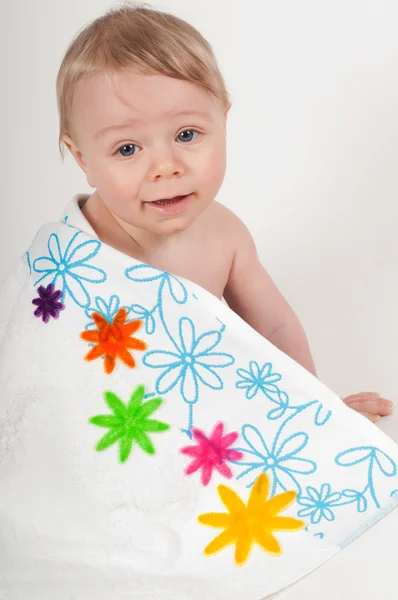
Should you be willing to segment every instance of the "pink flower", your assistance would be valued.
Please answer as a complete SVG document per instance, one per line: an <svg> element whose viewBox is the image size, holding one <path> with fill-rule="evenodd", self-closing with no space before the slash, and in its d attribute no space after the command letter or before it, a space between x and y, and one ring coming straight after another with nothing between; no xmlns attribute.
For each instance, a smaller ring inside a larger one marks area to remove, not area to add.
<svg viewBox="0 0 398 600"><path fill-rule="evenodd" d="M220 422L214 428L209 437L199 429L192 428L193 437L198 444L184 447L179 452L194 458L185 471L185 475L189 475L202 468L201 481L204 486L209 484L212 474L214 468L222 475L227 478L231 478L233 473L225 461L236 461L242 459L243 455L241 452L229 448L237 439L239 434L235 432L223 435L224 429L224 425Z"/></svg>

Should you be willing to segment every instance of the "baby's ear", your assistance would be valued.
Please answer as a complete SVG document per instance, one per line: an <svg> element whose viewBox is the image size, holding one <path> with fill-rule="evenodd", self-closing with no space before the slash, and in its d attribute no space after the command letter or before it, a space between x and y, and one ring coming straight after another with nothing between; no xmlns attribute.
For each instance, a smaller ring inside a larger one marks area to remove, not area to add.
<svg viewBox="0 0 398 600"><path fill-rule="evenodd" d="M225 107L224 114L224 125L226 128L227 119L229 111L232 105L230 102L226 108Z"/></svg>
<svg viewBox="0 0 398 600"><path fill-rule="evenodd" d="M87 165L81 152L69 134L65 133L62 137L63 142L71 153L80 167L81 167L85 173Z"/></svg>

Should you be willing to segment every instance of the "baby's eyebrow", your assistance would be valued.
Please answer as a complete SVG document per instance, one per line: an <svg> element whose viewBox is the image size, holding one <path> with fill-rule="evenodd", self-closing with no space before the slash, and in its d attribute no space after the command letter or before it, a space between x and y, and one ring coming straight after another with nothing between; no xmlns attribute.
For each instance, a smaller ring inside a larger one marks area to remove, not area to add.
<svg viewBox="0 0 398 600"><path fill-rule="evenodd" d="M127 127L131 125L142 123L142 120L138 118L134 119L129 119L121 123L107 126L98 131L95 135L96 140L97 139L112 131L116 131ZM211 120L210 114L206 112L198 110L183 110L167 115L168 117L193 116L199 116L209 121Z"/></svg>

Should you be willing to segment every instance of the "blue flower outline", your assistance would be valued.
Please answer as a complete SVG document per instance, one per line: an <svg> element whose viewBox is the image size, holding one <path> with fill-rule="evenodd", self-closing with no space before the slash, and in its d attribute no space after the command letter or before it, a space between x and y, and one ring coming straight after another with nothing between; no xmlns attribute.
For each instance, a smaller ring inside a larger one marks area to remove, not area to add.
<svg viewBox="0 0 398 600"><path fill-rule="evenodd" d="M273 444L270 450L259 430L254 425L246 424L242 427L242 436L246 443L250 449L241 447L234 449L244 453L244 458L235 464L248 467L236 477L237 480L247 475L256 469L261 469L252 482L246 486L251 488L259 474L271 470L273 483L271 493L273 497L278 487L285 491L293 485L301 495L301 486L294 474L308 475L314 473L317 468L316 463L309 459L296 456L307 446L309 438L308 434L304 432L297 432L289 436L279 443L281 428L274 439ZM263 449L258 450L253 443L248 439L247 432L251 431L260 443ZM245 455L252 455L259 460L249 462L245 460ZM281 479L282 475L289 480L289 485L285 485Z"/></svg>
<svg viewBox="0 0 398 600"><path fill-rule="evenodd" d="M362 492L357 492L354 490L346 490L342 493L349 497L347 493L352 491L358 495L357 499L359 512L365 511L367 506L367 502L365 494L368 489L376 508L380 508L380 504L376 494L374 483L374 476L373 472L376 464L382 474L389 478L397 475L397 465L385 452L374 446L361 446L350 448L338 454L335 458L335 463L340 466L347 468L357 465L361 463L368 462L367 477L368 475L368 483Z"/></svg>
<svg viewBox="0 0 398 600"><path fill-rule="evenodd" d="M248 370L241 368L237 369L237 373L241 379L236 382L236 389L246 389L245 396L249 400L255 397L260 390L265 395L273 402L274 402L273 394L278 394L279 390L278 386L274 384L281 380L282 376L277 373L272 373L272 364L268 361L260 368L259 364L255 361L250 361Z"/></svg>
<svg viewBox="0 0 398 600"><path fill-rule="evenodd" d="M231 354L211 351L219 345L223 335L217 330L208 331L197 336L193 321L187 317L180 317L179 322L179 341L172 339L176 351L162 350L152 350L143 355L143 365L155 369L164 369L156 382L156 392L163 395L168 393L180 382L180 392L186 404L195 404L199 397L199 384L204 385L214 390L221 390L224 386L223 379L216 373L215 369L230 367L235 361ZM190 420L189 429L193 426Z"/></svg>
<svg viewBox="0 0 398 600"><path fill-rule="evenodd" d="M48 249L48 256L43 256L36 258L33 264L33 270L37 273L45 273L33 283L36 287L40 282L44 286L51 284L62 289L62 302L67 293L78 306L85 308L90 305L91 299L82 281L96 284L103 283L107 278L106 273L101 269L87 263L98 254L102 243L97 240L89 240L76 245L77 239L83 232L77 231L70 240L64 252L62 252L59 238L57 234L53 233L49 237L47 245ZM60 277L62 281L62 286L56 283Z"/></svg>
<svg viewBox="0 0 398 600"><path fill-rule="evenodd" d="M328 521L335 521L335 516L330 507L336 505L339 501L342 495L340 492L332 492L331 487L329 483L324 483L318 492L313 486L307 486L306 489L307 496L302 495L297 498L297 502L305 507L297 512L299 517L310 517L311 523L317 524L324 519Z"/></svg>
<svg viewBox="0 0 398 600"><path fill-rule="evenodd" d="M114 294L115 295L111 295L108 302L103 298L97 295L94 300L94 307L93 305L85 309L85 313L90 322L85 328L86 330L97 327L92 317L92 313L98 313L111 324L120 308L125 308L128 317L131 308L125 306L121 307L121 301L119 296Z"/></svg>
<svg viewBox="0 0 398 600"><path fill-rule="evenodd" d="M276 407L268 411L267 416L268 420L277 420L284 416L287 411L291 411L287 420L290 420L309 407L318 404L314 420L314 424L319 427L325 425L332 415L332 410L327 410L325 415L321 416L324 406L318 400L314 400L301 405L291 405L289 395L284 391L280 389L276 383L282 379L282 375L276 372L272 372L272 363L266 362L262 367L255 361L250 361L248 370L240 368L237 370L237 374L240 378L234 386L238 389L246 389L245 396L248 400L252 399L261 391Z"/></svg>
<svg viewBox="0 0 398 600"><path fill-rule="evenodd" d="M255 361L249 361L249 370L241 368L237 369L237 374L241 379L236 382L235 387L238 389L246 389L245 396L248 400L252 399L261 391L272 403L278 406L270 410L267 415L268 419L272 420L276 420L284 416L289 407L289 397L287 393L283 391L275 384L283 378L279 373L272 373L272 363L266 362L262 367Z"/></svg>
<svg viewBox="0 0 398 600"><path fill-rule="evenodd" d="M180 393L184 401L188 406L188 428L181 430L191 438L191 432L193 425L194 404L198 401L200 385L204 385L215 390L223 389L224 385L222 380L214 369L224 368L233 364L235 360L231 355L218 352L210 352L220 343L225 327L220 321L221 331L214 330L208 331L196 338L195 325L188 317L181 317L178 322L178 334L172 335L164 310L164 300L167 293L175 303L182 305L186 304L189 294L183 282L174 275L146 264L138 264L125 270L125 276L133 282L158 282L157 302L151 309L139 304L133 304L130 308L140 318L145 321L145 328L148 335L152 335L156 331L157 323L153 315L158 312L160 325L174 347L170 350L152 350L143 356L143 364L151 368L158 368L163 370L156 383L157 393L165 394L174 389L180 382ZM208 339L212 335L212 342ZM204 344L203 348L198 344Z"/></svg>
<svg viewBox="0 0 398 600"><path fill-rule="evenodd" d="M158 280L161 282L160 289L162 290L166 284L174 301L179 304L185 304L188 298L188 293L182 282L175 276L167 272L145 264L139 264L125 270L125 276L132 281L137 282L150 282Z"/></svg>

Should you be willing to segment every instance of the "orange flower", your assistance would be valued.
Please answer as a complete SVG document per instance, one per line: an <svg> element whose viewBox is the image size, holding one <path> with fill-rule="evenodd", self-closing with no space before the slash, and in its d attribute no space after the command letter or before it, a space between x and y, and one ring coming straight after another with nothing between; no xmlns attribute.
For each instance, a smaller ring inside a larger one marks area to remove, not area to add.
<svg viewBox="0 0 398 600"><path fill-rule="evenodd" d="M124 364L130 368L134 368L136 364L134 359L128 349L141 350L145 350L148 346L142 341L130 336L138 330L142 324L142 320L136 320L131 322L125 323L127 315L126 309L122 308L117 312L111 324L101 315L95 312L92 313L92 317L99 330L90 330L82 332L79 336L84 340L96 344L87 354L84 358L89 362L105 355L104 365L104 369L107 374L111 374L115 367L117 357L121 359Z"/></svg>

